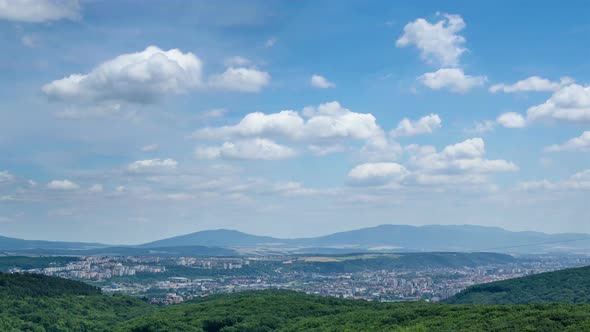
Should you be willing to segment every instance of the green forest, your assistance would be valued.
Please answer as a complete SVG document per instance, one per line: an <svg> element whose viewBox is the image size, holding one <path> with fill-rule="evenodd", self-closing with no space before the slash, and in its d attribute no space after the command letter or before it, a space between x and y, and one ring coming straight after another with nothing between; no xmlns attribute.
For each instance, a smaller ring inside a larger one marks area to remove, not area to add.
<svg viewBox="0 0 590 332"><path fill-rule="evenodd" d="M477 285L468 288L447 301L447 303L460 304L517 304L540 303L590 303L590 266L585 267L568 269L557 271L544 273L518 278Z"/></svg>
<svg viewBox="0 0 590 332"><path fill-rule="evenodd" d="M444 304L421 302L382 303L321 297L290 291L274 290L208 296L177 305L165 306L150 305L141 299L123 295L103 295L98 288L79 282L33 274L0 274L0 331L133 331L137 332L192 331L222 332L244 331L590 331L590 304L578 304L570 302L588 302L588 296L583 299L567 297L545 302L564 302L558 303L516 305L448 304L460 301L464 293ZM587 274L590 268L581 268L527 277L511 281L526 284L529 279L539 285L548 280L562 284L575 284L588 294ZM551 290L557 293L558 285ZM516 285L509 291L517 291ZM566 277L557 277L562 272ZM539 292L538 298L545 296Z"/></svg>

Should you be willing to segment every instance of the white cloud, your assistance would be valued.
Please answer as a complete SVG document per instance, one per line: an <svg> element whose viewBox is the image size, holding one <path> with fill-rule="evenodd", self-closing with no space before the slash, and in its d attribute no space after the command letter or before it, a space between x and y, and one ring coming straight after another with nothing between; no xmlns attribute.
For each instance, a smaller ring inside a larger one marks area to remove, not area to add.
<svg viewBox="0 0 590 332"><path fill-rule="evenodd" d="M278 40L276 37L271 37L265 41L265 48L270 48L274 47Z"/></svg>
<svg viewBox="0 0 590 332"><path fill-rule="evenodd" d="M352 180L354 184L371 185L377 185L386 183L392 181L398 181L404 178L408 173L405 167L399 164L390 162L380 162L378 163L364 163L355 167L348 173L348 177Z"/></svg>
<svg viewBox="0 0 590 332"><path fill-rule="evenodd" d="M257 92L261 91L263 87L267 86L270 83L271 77L269 73L252 68L229 67L226 71L220 74L211 76L209 84L213 87L226 90L244 92Z"/></svg>
<svg viewBox="0 0 590 332"><path fill-rule="evenodd" d="M256 138L257 139L240 140L236 142L225 142L220 146L198 147L195 152L196 158L213 160L218 159L232 159L255 160L277 160L290 158L295 156L296 152L291 148L276 143L268 139Z"/></svg>
<svg viewBox="0 0 590 332"><path fill-rule="evenodd" d="M392 130L389 134L394 137L401 136L413 136L423 134L430 134L436 129L441 127L441 121L440 117L436 114L431 114L426 116L425 116L416 121L412 121L407 118L405 118L398 124L397 128Z"/></svg>
<svg viewBox="0 0 590 332"><path fill-rule="evenodd" d="M564 143L548 146L545 150L549 152L572 151L590 151L590 131L584 131L580 136L572 138Z"/></svg>
<svg viewBox="0 0 590 332"><path fill-rule="evenodd" d="M491 120L483 120L485 121L477 122L475 123L473 128L466 129L465 132L470 133L478 134L482 134L493 131L496 125L496 122Z"/></svg>
<svg viewBox="0 0 590 332"><path fill-rule="evenodd" d="M507 93L523 92L534 91L555 91L564 85L568 85L574 82L573 78L567 77L562 77L559 82L553 82L547 79L536 76L532 76L530 77L519 81L513 84L496 84L491 86L488 90L492 93L502 92Z"/></svg>
<svg viewBox="0 0 590 332"><path fill-rule="evenodd" d="M311 86L318 88L324 89L329 88L334 88L336 85L332 82L328 81L325 77L315 74L311 77L310 82Z"/></svg>
<svg viewBox="0 0 590 332"><path fill-rule="evenodd" d="M38 23L63 19L77 20L80 19L80 5L78 0L0 0L0 19L15 21Z"/></svg>
<svg viewBox="0 0 590 332"><path fill-rule="evenodd" d="M517 113L513 112L508 112L500 115L497 119L497 123L504 127L509 128L522 128L526 126L526 121L523 116Z"/></svg>
<svg viewBox="0 0 590 332"><path fill-rule="evenodd" d="M460 56L467 50L462 46L465 42L465 38L457 34L466 26L460 15L454 15L444 14L443 19L433 24L422 18L419 18L405 25L403 34L396 42L397 47L405 47L411 45L415 45L421 52L421 58L430 63L440 64L444 66L454 66L458 65Z"/></svg>
<svg viewBox="0 0 590 332"><path fill-rule="evenodd" d="M454 181L458 183L482 183L487 181L487 175L492 173L505 172L513 172L519 170L518 166L509 161L501 160L490 160L484 158L485 152L485 144L482 138L472 138L459 143L446 146L442 151L437 152L435 148L431 146L409 146L406 150L411 154L410 163L414 169L414 177L418 182L423 184L450 183Z"/></svg>
<svg viewBox="0 0 590 332"><path fill-rule="evenodd" d="M152 159L150 160L139 160L132 163L128 165L127 169L132 172L160 171L168 171L176 169L178 162L172 159Z"/></svg>
<svg viewBox="0 0 590 332"><path fill-rule="evenodd" d="M227 109L223 108L219 108L215 109L211 109L206 111L201 114L203 118L220 118L224 116L228 111Z"/></svg>
<svg viewBox="0 0 590 332"><path fill-rule="evenodd" d="M89 118L100 118L119 117L132 119L136 116L135 112L123 109L120 103L104 102L96 105L72 106L68 107L55 113L54 116L60 119L77 120Z"/></svg>
<svg viewBox="0 0 590 332"><path fill-rule="evenodd" d="M92 100L96 101L113 100L119 100L138 103L148 103L168 93L183 93L201 85L202 64L200 59L191 53L183 53L177 49L164 51L155 46L149 46L144 51L122 55L101 64L90 72L86 74L73 74L60 80L56 80L42 87L43 92L52 98L64 100Z"/></svg>
<svg viewBox="0 0 590 332"><path fill-rule="evenodd" d="M545 179L538 181L531 181L521 182L518 187L519 189L527 191L544 190L564 190L568 191L575 190L590 190L590 169L586 169L575 174L564 180L556 182L552 182Z"/></svg>
<svg viewBox="0 0 590 332"><path fill-rule="evenodd" d="M79 185L69 180L65 179L63 180L54 180L48 183L47 186L49 189L60 190L74 190L79 188Z"/></svg>
<svg viewBox="0 0 590 332"><path fill-rule="evenodd" d="M14 180L14 176L7 171L0 171L0 183L6 182L10 182Z"/></svg>
<svg viewBox="0 0 590 332"><path fill-rule="evenodd" d="M335 192L332 190L327 190L307 188L300 182L296 182L290 181L292 182L281 183L275 184L272 189L274 191L284 196L290 197L297 196L307 196L325 194L332 194Z"/></svg>
<svg viewBox="0 0 590 332"><path fill-rule="evenodd" d="M257 112L246 115L237 125L218 127L209 127L197 130L192 137L210 139L228 139L234 137L242 137L279 136L294 140L328 140L340 138L349 138L363 140L371 145L385 147L387 142L384 132L377 124L374 115L367 113L355 113L343 107L337 102L330 102L314 107L307 107L300 113L295 111L287 110L276 113L268 114Z"/></svg>
<svg viewBox="0 0 590 332"><path fill-rule="evenodd" d="M347 149L345 146L341 145L318 145L312 144L308 146L308 150L317 156L323 156L331 154L345 151Z"/></svg>
<svg viewBox="0 0 590 332"><path fill-rule="evenodd" d="M4 196L0 196L0 202L14 201L16 199L11 195L2 195Z"/></svg>
<svg viewBox="0 0 590 332"><path fill-rule="evenodd" d="M23 35L21 38L21 44L22 44L27 47L32 48L33 48L37 47L36 38L31 35Z"/></svg>
<svg viewBox="0 0 590 332"><path fill-rule="evenodd" d="M424 85L434 90L439 90L447 87L451 92L464 93L475 87L484 85L487 80L486 76L475 76L465 75L462 69L458 68L443 68L434 72L426 73L417 78Z"/></svg>
<svg viewBox="0 0 590 332"><path fill-rule="evenodd" d="M572 84L562 87L553 93L552 95L545 103L531 107L527 111L527 121L548 120L553 120L590 123L590 86L584 86L576 84Z"/></svg>
<svg viewBox="0 0 590 332"><path fill-rule="evenodd" d="M231 67L235 66L239 67L248 65L252 64L250 60L244 57L240 56L232 56L234 57L227 58L224 62L227 67Z"/></svg>
<svg viewBox="0 0 590 332"><path fill-rule="evenodd" d="M94 193L101 192L103 191L103 186L100 184L93 184L89 189L90 192L96 192Z"/></svg>
<svg viewBox="0 0 590 332"><path fill-rule="evenodd" d="M141 150L144 152L151 152L156 151L161 147L157 144L150 144L142 147Z"/></svg>
<svg viewBox="0 0 590 332"><path fill-rule="evenodd" d="M303 129L304 121L297 112L284 110L278 113L268 114L258 112L247 114L237 125L220 127L211 127L200 129L193 135L198 138L219 139L223 139L238 136L246 137L250 136L271 135L278 135L290 137L295 137L300 134Z"/></svg>

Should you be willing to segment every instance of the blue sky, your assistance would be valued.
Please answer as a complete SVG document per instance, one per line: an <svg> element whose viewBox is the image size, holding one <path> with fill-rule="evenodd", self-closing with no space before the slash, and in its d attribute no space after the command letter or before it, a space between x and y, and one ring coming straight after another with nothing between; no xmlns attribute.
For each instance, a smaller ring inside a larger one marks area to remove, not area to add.
<svg viewBox="0 0 590 332"><path fill-rule="evenodd" d="M206 229L229 228L258 234L291 237L310 236L382 224L474 224L550 232L590 232L590 39L590 3L586 1L456 2L324 1L169 1L165 2L46 0L32 2L11 0L0 3L0 115L0 234L24 238L135 243Z"/></svg>

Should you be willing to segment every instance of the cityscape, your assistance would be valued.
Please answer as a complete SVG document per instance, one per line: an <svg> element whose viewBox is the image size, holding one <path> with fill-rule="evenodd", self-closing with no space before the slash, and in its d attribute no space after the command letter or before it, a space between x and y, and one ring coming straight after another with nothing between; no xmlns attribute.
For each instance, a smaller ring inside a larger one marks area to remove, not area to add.
<svg viewBox="0 0 590 332"><path fill-rule="evenodd" d="M282 289L293 290L315 295L351 299L386 302L422 300L436 302L446 299L473 285L590 264L590 256L545 256L521 258L515 262L506 264L490 264L472 267L427 267L419 269L375 269L352 272L337 272L321 273L285 268L295 260L323 261L327 257L292 257L288 256L236 258L218 257L180 257L176 258L151 256L141 257L104 257L86 256L59 266L52 264L46 267L31 269L11 268L10 273L35 273L83 281L100 286L105 293L118 293L142 297L152 303L161 304L179 303L197 297L205 297L213 294L272 289Z"/></svg>

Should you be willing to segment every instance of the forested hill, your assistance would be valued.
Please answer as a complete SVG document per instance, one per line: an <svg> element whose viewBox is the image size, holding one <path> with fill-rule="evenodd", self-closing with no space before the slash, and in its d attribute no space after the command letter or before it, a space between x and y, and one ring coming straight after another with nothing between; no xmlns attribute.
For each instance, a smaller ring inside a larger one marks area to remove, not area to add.
<svg viewBox="0 0 590 332"><path fill-rule="evenodd" d="M114 325L140 315L148 314L156 308L136 298L125 296L109 296L101 294L100 289L85 283L41 275L31 274L10 274L0 273L0 332L19 332L24 331L45 332L112 331Z"/></svg>
<svg viewBox="0 0 590 332"><path fill-rule="evenodd" d="M513 279L477 285L470 287L453 297L447 300L448 303L463 304L517 304L540 303L590 303L590 266L580 268L576 268L544 273Z"/></svg>
<svg viewBox="0 0 590 332"><path fill-rule="evenodd" d="M590 305L554 304L523 306L505 306L449 305L420 302L387 303L347 300L307 295L290 291L259 291L215 296L175 306L166 307L149 315L141 316L118 325L114 330L119 332L138 331L160 332L177 331L207 332L270 331L390 331L396 332L457 331L590 331Z"/></svg>
<svg viewBox="0 0 590 332"><path fill-rule="evenodd" d="M51 277L17 274L11 275L1 274L0 279L0 331L71 332L75 331L156 332L180 331L187 332L290 331L392 331L396 332L450 331L590 331L590 304L551 304L488 306L435 304L423 302L383 303L320 297L289 291L273 290L210 296L167 307L150 305L134 297L103 295L95 288L76 282Z"/></svg>
<svg viewBox="0 0 590 332"><path fill-rule="evenodd" d="M101 294L100 288L76 281L36 274L14 274L0 273L0 297L19 297L30 296L34 297L43 296L87 295L92 295Z"/></svg>

